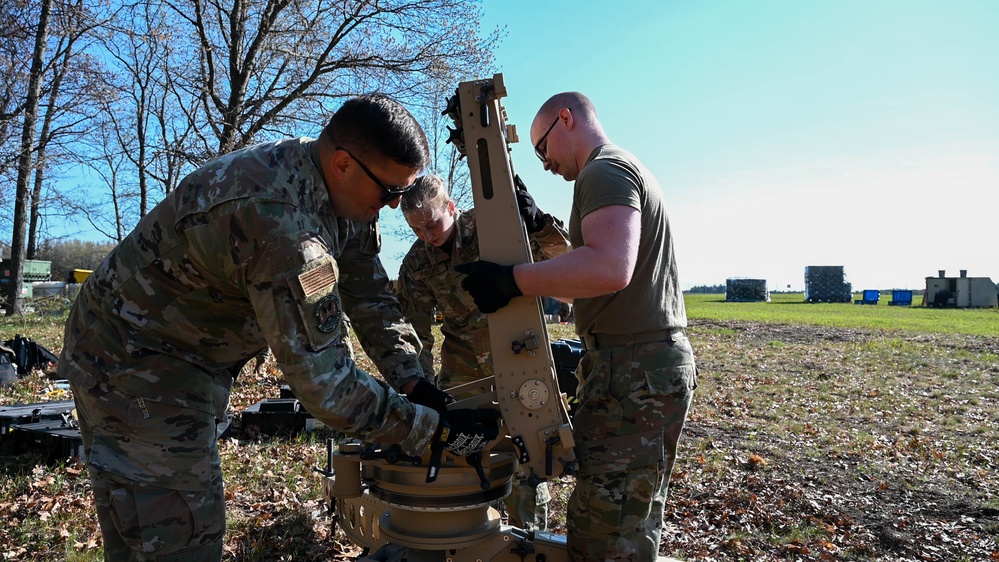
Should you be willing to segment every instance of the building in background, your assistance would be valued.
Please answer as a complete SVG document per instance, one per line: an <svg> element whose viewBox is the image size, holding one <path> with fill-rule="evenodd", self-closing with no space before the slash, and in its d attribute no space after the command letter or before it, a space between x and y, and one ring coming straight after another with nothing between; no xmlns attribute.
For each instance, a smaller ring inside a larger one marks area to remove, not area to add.
<svg viewBox="0 0 999 562"><path fill-rule="evenodd" d="M996 284L988 277L967 277L967 270L960 270L959 277L947 277L945 270L939 270L937 277L926 277L926 286L923 303L929 307L968 308L986 308L999 306L999 298Z"/></svg>

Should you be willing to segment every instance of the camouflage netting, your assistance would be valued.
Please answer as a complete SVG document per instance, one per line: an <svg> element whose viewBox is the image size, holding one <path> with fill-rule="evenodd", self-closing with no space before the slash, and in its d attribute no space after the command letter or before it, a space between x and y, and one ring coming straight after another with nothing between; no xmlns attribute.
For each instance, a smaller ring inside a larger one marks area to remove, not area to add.
<svg viewBox="0 0 999 562"><path fill-rule="evenodd" d="M850 283L846 282L843 266L805 266L805 301L810 303L819 302L850 302L852 298L852 288Z"/></svg>
<svg viewBox="0 0 999 562"><path fill-rule="evenodd" d="M770 302L770 296L767 287L767 283L765 279L730 278L726 280L726 302Z"/></svg>

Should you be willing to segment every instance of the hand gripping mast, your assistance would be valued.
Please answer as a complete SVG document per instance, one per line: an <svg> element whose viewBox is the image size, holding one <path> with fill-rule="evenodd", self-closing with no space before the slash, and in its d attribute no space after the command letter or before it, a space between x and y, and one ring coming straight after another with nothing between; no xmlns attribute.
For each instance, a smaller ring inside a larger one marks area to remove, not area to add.
<svg viewBox="0 0 999 562"><path fill-rule="evenodd" d="M494 376L447 390L459 400L451 408L492 408L501 411L505 435L480 455L463 459L446 453L439 459L405 456L397 448L351 442L329 445L324 491L341 528L353 541L366 549L361 561L456 562L509 561L562 562L566 559L565 536L542 532L531 532L500 524L498 512L489 505L509 494L514 480L525 479L533 486L549 478L572 474L576 465L566 401L559 388L539 298L519 297L488 317ZM449 140L467 158L472 184L481 259L506 265L531 262L530 245L518 211L509 143L518 142L515 126L505 124L506 113L499 100L507 95L501 73L492 78L460 83L444 112L455 124ZM435 480L428 482L426 463L440 462Z"/></svg>
<svg viewBox="0 0 999 562"><path fill-rule="evenodd" d="M568 412L558 385L540 301L535 297L517 297L507 306L488 316L494 374L495 396L508 431L518 451L520 467L527 477L543 479L574 471L575 461ZM515 195L514 174L508 143L518 141L515 126L505 124L506 114L499 100L507 94L501 73L492 79L461 83L446 112L458 127L450 134L456 147L467 157L473 191L480 256L482 260L508 265L530 262L532 258L527 233L522 224Z"/></svg>

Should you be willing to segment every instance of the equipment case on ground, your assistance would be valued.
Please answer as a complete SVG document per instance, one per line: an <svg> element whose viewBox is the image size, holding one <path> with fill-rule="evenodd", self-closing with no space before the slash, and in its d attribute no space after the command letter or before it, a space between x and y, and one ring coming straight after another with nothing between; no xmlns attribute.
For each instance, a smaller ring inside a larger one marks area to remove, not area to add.
<svg viewBox="0 0 999 562"><path fill-rule="evenodd" d="M47 420L30 423L16 424L11 427L10 438L15 449L20 452L37 451L46 453L49 461L54 462L78 457L82 463L85 458L82 438L78 427L72 418L67 413L61 420Z"/></svg>
<svg viewBox="0 0 999 562"><path fill-rule="evenodd" d="M320 424L301 404L296 398L265 398L243 411L241 426L245 432L251 426L262 434L269 435L285 435L299 433L305 431L311 431Z"/></svg>
<svg viewBox="0 0 999 562"><path fill-rule="evenodd" d="M0 406L0 439L6 438L14 425L19 424L37 423L43 421L60 421L63 414L68 414L75 408L74 400L59 400L54 401L30 404L17 404Z"/></svg>

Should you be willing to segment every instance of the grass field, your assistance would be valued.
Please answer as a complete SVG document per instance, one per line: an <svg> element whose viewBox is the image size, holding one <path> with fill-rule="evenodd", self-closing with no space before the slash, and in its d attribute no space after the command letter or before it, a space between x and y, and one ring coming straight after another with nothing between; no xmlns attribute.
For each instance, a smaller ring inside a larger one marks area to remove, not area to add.
<svg viewBox="0 0 999 562"><path fill-rule="evenodd" d="M801 293L771 294L771 302L743 303L727 303L723 294L701 294L687 295L685 299L690 318L728 321L733 320L787 324L808 324L835 327L983 336L999 336L999 309L993 308L979 309L949 309L927 308L921 306L922 298L918 294L913 297L913 306L892 306L888 304L889 299L881 299L877 305L860 305L849 303L806 303Z"/></svg>
<svg viewBox="0 0 999 562"><path fill-rule="evenodd" d="M772 303L724 303L722 295L687 295L689 331L699 364L699 384L672 480L662 552L690 561L907 560L999 561L999 477L995 427L999 420L999 310L943 310L845 304L804 304L800 295L775 295ZM313 466L324 464L323 431L292 438L263 438L240 431L238 413L263 397L276 397L282 381L276 366L266 362L259 371L245 370L232 394L235 436L221 444L229 518L225 560L248 561L295 560L349 560L360 553L330 522ZM5 452L0 458L0 518L0 556L7 560L101 561L101 544L84 470L71 463L46 463L36 455ZM0 320L4 341L18 332L57 352L61 349L61 317L40 316ZM65 398L43 372L34 372L12 388L0 389L0 405ZM564 533L564 507L572 479L555 481L550 528ZM551 339L573 336L573 325L549 325Z"/></svg>

